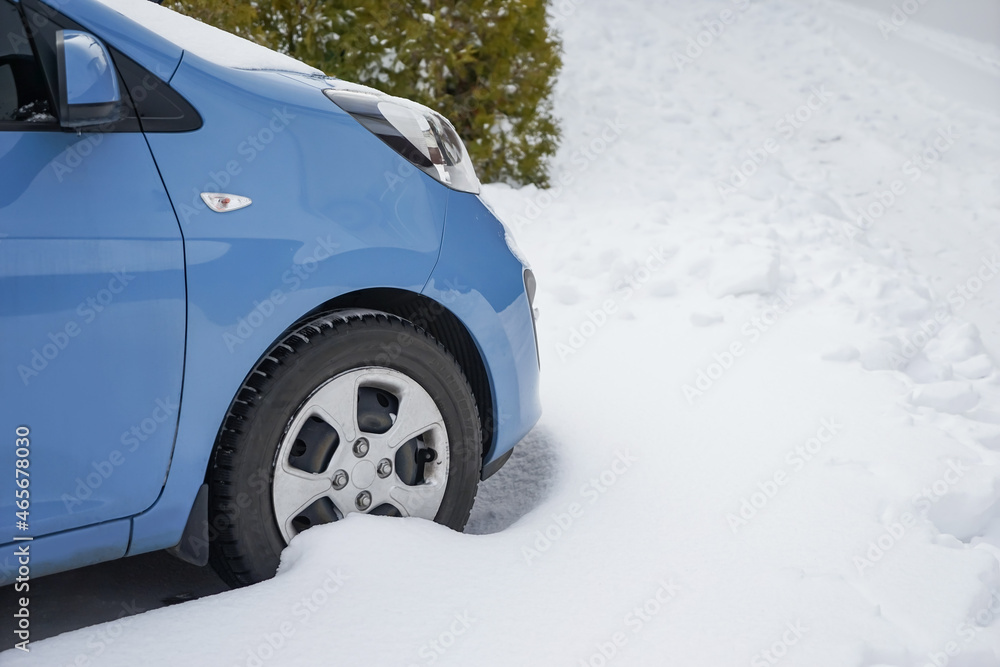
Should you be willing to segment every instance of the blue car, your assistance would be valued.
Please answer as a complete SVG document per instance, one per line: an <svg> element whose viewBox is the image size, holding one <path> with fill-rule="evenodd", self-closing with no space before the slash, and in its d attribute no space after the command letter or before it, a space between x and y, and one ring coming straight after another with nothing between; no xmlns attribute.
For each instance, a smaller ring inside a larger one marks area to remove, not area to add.
<svg viewBox="0 0 1000 667"><path fill-rule="evenodd" d="M212 565L229 585L246 585L274 576L281 551L298 532L355 513L426 518L461 531L470 514L479 481L495 473L539 417L539 367L533 305L535 280L508 231L478 196L480 185L463 144L450 122L426 107L335 78L155 5L135 0L0 0L0 337L3 363L0 420L0 584L165 548L189 562Z"/></svg>

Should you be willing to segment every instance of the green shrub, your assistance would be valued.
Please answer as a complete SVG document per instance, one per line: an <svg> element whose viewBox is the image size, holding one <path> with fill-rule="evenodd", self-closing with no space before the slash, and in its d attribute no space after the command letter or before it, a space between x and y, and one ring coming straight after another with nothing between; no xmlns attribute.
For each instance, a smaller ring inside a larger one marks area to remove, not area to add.
<svg viewBox="0 0 1000 667"><path fill-rule="evenodd" d="M449 118L465 141L482 180L548 186L547 163L558 145L559 131L551 106L552 87L561 64L559 42L549 29L545 0L425 0L412 2L367 0L259 0L252 5L231 0L182 0L172 3L173 8L287 54L333 75L423 103Z"/></svg>

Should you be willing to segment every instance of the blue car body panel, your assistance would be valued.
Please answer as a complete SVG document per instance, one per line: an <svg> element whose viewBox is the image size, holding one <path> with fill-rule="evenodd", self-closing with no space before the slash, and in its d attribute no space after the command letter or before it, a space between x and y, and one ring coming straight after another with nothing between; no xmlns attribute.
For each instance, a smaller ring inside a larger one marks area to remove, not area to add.
<svg viewBox="0 0 1000 667"><path fill-rule="evenodd" d="M3 387L15 400L3 411L2 428L10 434L19 423L31 426L33 443L32 486L32 533L45 573L176 545L183 533L228 406L253 365L290 326L333 299L378 287L428 297L455 316L467 328L488 378L492 441L484 442L485 464L500 460L539 419L537 350L521 261L508 249L503 226L476 195L451 190L410 164L321 93L331 81L321 76L226 68L195 56L94 0L64 0L51 6L167 82L197 110L203 124L195 131L79 135L59 132L0 132L0 276L0 333L5 341ZM101 292L119 271L129 284L27 384L15 370L77 313L78 304ZM199 195L207 191L251 197L251 206L222 214L209 210ZM13 492L6 481L0 489L0 543L15 534ZM75 170L59 175L52 167L59 157L95 137L102 138ZM10 581L5 559L14 547L0 546L0 582ZM13 450L5 448L0 464L13 467Z"/></svg>
<svg viewBox="0 0 1000 667"><path fill-rule="evenodd" d="M10 434L21 423L31 427L31 534L38 536L133 515L153 505L167 472L175 432L184 360L185 318L184 252L179 227L142 134L77 135L70 132L0 132L0 164L4 164L0 195L0 329L4 373L0 377L0 394L4 395L1 429ZM0 501L0 542L15 536L14 493L5 485ZM14 470L14 447L0 448L0 466Z"/></svg>
<svg viewBox="0 0 1000 667"><path fill-rule="evenodd" d="M0 581L12 582L19 576L33 578L120 558L125 555L131 530L131 522L128 518L118 520L36 538L29 542L24 541L0 546ZM25 564L22 555L25 545L29 550L28 568L21 572L20 567Z"/></svg>

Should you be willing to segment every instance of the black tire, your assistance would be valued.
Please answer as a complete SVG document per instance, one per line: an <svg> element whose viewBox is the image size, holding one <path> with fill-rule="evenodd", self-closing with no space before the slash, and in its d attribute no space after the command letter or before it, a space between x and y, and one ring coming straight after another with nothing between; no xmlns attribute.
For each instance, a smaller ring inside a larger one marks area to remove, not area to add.
<svg viewBox="0 0 1000 667"><path fill-rule="evenodd" d="M440 412L447 435L448 468L444 494L433 521L461 531L468 520L477 491L482 449L480 425L475 398L458 362L432 336L402 318L381 312L355 310L334 312L305 323L283 337L256 365L232 402L215 445L209 471L210 563L223 580L232 586L249 585L274 576L290 525L278 526L272 493L279 447L298 412L318 389L356 369L401 373L425 390ZM413 456L422 460L435 453L425 450ZM357 509L337 507L338 516ZM395 474L404 469L397 459Z"/></svg>

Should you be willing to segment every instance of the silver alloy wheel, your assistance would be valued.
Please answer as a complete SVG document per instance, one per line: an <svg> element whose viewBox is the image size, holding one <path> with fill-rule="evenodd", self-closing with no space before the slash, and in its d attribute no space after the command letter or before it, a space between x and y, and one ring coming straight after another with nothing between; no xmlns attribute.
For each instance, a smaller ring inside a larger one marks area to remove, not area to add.
<svg viewBox="0 0 1000 667"><path fill-rule="evenodd" d="M440 507L447 486L449 467L449 443L442 413L424 387L405 374L385 367L365 367L343 373L324 383L307 398L290 421L276 454L271 495L275 518L286 543L299 532L312 525L338 519L351 512L362 512L434 519ZM396 409L389 415L384 432L365 431L359 421L359 396L361 391L376 391L380 402ZM409 479L404 481L397 470L402 466Z"/></svg>

